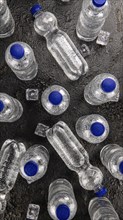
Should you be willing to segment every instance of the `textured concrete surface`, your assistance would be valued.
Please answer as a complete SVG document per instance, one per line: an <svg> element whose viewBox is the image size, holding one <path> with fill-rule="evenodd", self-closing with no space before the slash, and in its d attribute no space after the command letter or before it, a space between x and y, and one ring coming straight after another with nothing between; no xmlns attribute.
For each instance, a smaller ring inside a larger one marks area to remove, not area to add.
<svg viewBox="0 0 123 220"><path fill-rule="evenodd" d="M35 127L39 121L51 126L59 120L65 121L76 135L75 130L75 124L77 119L82 115L94 113L98 113L105 117L108 121L110 126L110 134L106 141L98 145L94 145L84 142L84 145L90 156L91 163L99 167L104 174L104 182L108 190L108 197L111 201L119 214L121 220L123 220L123 187L118 180L114 179L103 166L100 161L99 156L100 151L105 144L112 143L116 143L123 146L123 5L122 0L112 0L112 9L109 17L103 29L111 32L110 43L105 47L100 47L94 42L89 44L91 51L91 56L86 59L90 67L89 74L72 83L64 74L62 70L48 51L46 47L45 39L42 38L35 33L33 27L33 21L28 9L36 2L33 0L8 0L9 7L10 7L16 23L16 29L14 35L7 39L0 40L0 92L5 92L21 101L24 108L24 113L21 119L16 122L11 124L1 123L0 130L0 146L7 138L12 138L23 141L26 144L27 148L34 144L39 143L47 147L50 152L50 161L48 170L45 176L38 181L30 185L29 186L21 176L18 177L15 187L10 193L10 197L5 215L5 220L24 220L26 215L27 208L29 203L35 203L41 206L39 220L49 220L50 218L47 212L47 203L48 187L51 182L58 178L67 178L73 185L78 205L78 210L74 220L90 220L87 209L89 200L94 196L92 192L88 192L82 189L79 184L77 175L68 169L53 149L46 139L34 135ZM39 69L38 76L30 82L23 82L16 78L16 77L5 63L4 57L7 46L14 41L23 41L29 44L34 49L35 55L39 65ZM109 72L115 75L119 79L121 91L120 101L117 103L108 103L99 107L91 106L84 101L83 92L85 86L94 76L104 72ZM45 111L41 105L40 99L36 102L28 102L25 98L25 90L28 88L38 88L41 94L44 89L53 84L63 85L69 92L71 96L71 103L69 108L62 116L51 116ZM80 50L82 42L77 39L75 32L75 28L82 2L81 0L71 0L68 4L64 4L59 0L42 0L40 2L44 9L54 13L57 17L59 26L62 30L66 31L78 48ZM83 141L79 138L78 138L81 142Z"/></svg>

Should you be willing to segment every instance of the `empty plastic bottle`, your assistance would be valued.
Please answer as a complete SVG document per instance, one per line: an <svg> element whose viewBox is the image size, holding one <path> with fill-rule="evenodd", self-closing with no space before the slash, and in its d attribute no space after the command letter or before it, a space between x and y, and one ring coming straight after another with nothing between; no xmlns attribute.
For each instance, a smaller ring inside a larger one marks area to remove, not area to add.
<svg viewBox="0 0 123 220"><path fill-rule="evenodd" d="M88 65L84 58L82 56L69 37L66 33L58 29L57 20L55 16L52 13L48 12L42 12L42 8L38 3L31 8L31 12L34 17L35 17L34 28L36 32L40 35L45 37L47 42L47 47L50 52L55 59L61 67L69 79L74 80L78 80L81 75L85 74L88 70Z"/></svg>
<svg viewBox="0 0 123 220"><path fill-rule="evenodd" d="M20 102L16 99L4 93L0 93L0 122L12 122L16 121L22 116L23 112L23 108Z"/></svg>
<svg viewBox="0 0 123 220"><path fill-rule="evenodd" d="M104 198L94 198L90 201L88 211L89 209L89 213L91 220L120 220L118 216L118 215L114 209L114 208L111 203L107 198L103 197Z"/></svg>
<svg viewBox="0 0 123 220"><path fill-rule="evenodd" d="M27 44L23 42L15 42L10 45L9 46L6 51L5 56L6 62L11 69L20 80L26 80L24 81L32 80L37 74L38 69L38 65L35 58L32 48Z"/></svg>
<svg viewBox="0 0 123 220"><path fill-rule="evenodd" d="M111 174L111 175L120 180L123 180L123 148L116 144L109 144L107 145L101 150L100 157L103 164L109 171Z"/></svg>
<svg viewBox="0 0 123 220"><path fill-rule="evenodd" d="M96 114L91 114L93 115L89 115L81 117L80 117L76 123L76 131L79 137L80 137L90 143L91 143L95 144L100 143L106 139L109 133L109 127L108 123L106 119L100 115Z"/></svg>
<svg viewBox="0 0 123 220"><path fill-rule="evenodd" d="M48 211L51 218L55 220L69 220L73 219L76 213L77 209L77 204L74 193L72 185L65 179L58 179L51 183L49 187L48 204Z"/></svg>
<svg viewBox="0 0 123 220"><path fill-rule="evenodd" d="M66 89L58 85L54 85L49 87L43 92L41 99L42 104L45 110L52 115L59 115L66 111L69 106L70 100L70 96Z"/></svg>
<svg viewBox="0 0 123 220"><path fill-rule="evenodd" d="M4 194L0 194L0 214L1 214L5 211L7 203L6 200L6 196Z"/></svg>
<svg viewBox="0 0 123 220"><path fill-rule="evenodd" d="M26 150L24 145L23 143L19 143L14 140L13 140L7 139L2 146L0 153L0 193L5 194L9 192L14 186L19 172L19 162L20 158Z"/></svg>
<svg viewBox="0 0 123 220"><path fill-rule="evenodd" d="M79 39L86 41L92 41L96 39L105 22L105 21L109 14L110 8L110 4L109 0L83 0L82 9L79 16L76 28L76 32Z"/></svg>
<svg viewBox="0 0 123 220"><path fill-rule="evenodd" d="M0 0L0 38L5 38L10 36L14 33L15 27L15 23L9 8L8 8L6 0Z"/></svg>
<svg viewBox="0 0 123 220"><path fill-rule="evenodd" d="M26 220L37 220L39 215L40 210L40 206L35 204L29 204L27 213Z"/></svg>
<svg viewBox="0 0 123 220"><path fill-rule="evenodd" d="M89 161L89 156L87 152L74 135L68 126L62 121L57 122L52 128L48 128L48 127L42 124L41 131L37 133L37 132L34 134L38 134L43 137L46 136L48 140L55 150L65 163L69 169L74 171L78 174L79 178L80 185L85 189L88 190L93 190L95 191L97 196L102 196L106 193L106 189L102 186L103 176L102 172L98 168L91 165Z"/></svg>
<svg viewBox="0 0 123 220"><path fill-rule="evenodd" d="M37 145L34 145L27 150L23 156L20 161L20 172L21 176L27 180L28 184L32 183L41 178L44 176L47 170L49 159L49 154L47 150L44 146L36 144Z"/></svg>
<svg viewBox="0 0 123 220"><path fill-rule="evenodd" d="M119 98L119 83L117 79L114 75L107 73L102 74L98 75L85 87L84 94L85 99L89 104L94 105L100 105L104 103L111 102L118 102Z"/></svg>

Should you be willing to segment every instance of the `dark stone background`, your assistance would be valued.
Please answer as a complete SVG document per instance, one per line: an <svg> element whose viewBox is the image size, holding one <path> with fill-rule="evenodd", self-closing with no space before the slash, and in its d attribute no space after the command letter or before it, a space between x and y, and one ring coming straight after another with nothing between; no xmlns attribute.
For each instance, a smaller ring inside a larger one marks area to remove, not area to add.
<svg viewBox="0 0 123 220"><path fill-rule="evenodd" d="M28 9L36 2L33 0L8 0L8 4L11 9L14 18L16 22L16 27L14 35L7 39L0 39L0 92L5 92L21 101L24 108L24 113L21 119L14 123L1 123L0 134L0 146L7 138L20 140L26 144L27 148L34 144L38 143L47 147L50 153L50 161L48 170L45 176L41 179L30 185L20 176L18 178L14 188L10 193L10 197L5 215L5 220L25 220L27 209L29 203L35 203L41 205L39 220L49 220L50 218L47 212L47 197L49 184L57 178L67 178L73 185L78 205L78 210L74 220L89 220L88 207L89 200L94 196L92 192L86 191L80 187L77 175L68 169L45 138L44 139L35 135L34 132L38 122L41 122L51 126L59 120L65 121L76 135L75 128L75 123L80 116L93 113L98 113L105 117L108 121L110 126L110 133L108 139L99 145L94 145L84 142L84 145L90 156L90 160L92 164L98 166L104 174L104 182L108 190L108 196L119 214L121 220L123 220L123 202L122 198L123 194L123 187L118 180L113 178L107 170L103 166L100 161L99 156L100 151L105 144L112 143L116 143L123 147L123 5L122 0L111 0L112 8L110 15L103 29L111 32L110 43L105 47L100 47L94 42L88 44L91 50L91 55L86 59L90 67L88 75L80 78L80 80L72 82L65 75L47 49L45 40L36 34L33 28L33 21ZM14 41L23 41L29 44L33 49L39 65L39 69L38 76L33 80L29 82L20 81L9 68L6 64L4 57L7 46ZM119 79L121 92L120 101L117 103L108 103L97 107L91 106L85 102L83 95L83 91L86 84L95 76L104 72L109 72L115 75ZM48 114L43 108L40 101L32 102L26 101L25 96L25 90L28 88L38 88L41 94L45 88L54 84L63 85L69 92L71 96L71 103L69 108L63 115L55 117ZM65 4L58 0L42 0L40 2L44 9L54 13L58 20L59 27L69 35L77 47L81 49L82 42L77 39L75 32L75 28L78 16L80 12L82 1L80 0L71 0L69 3Z"/></svg>

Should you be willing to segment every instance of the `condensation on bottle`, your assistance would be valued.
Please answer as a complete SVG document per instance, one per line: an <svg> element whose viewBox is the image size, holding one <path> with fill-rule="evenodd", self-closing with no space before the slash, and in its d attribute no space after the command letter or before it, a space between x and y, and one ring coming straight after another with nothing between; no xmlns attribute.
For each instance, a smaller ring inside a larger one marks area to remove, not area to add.
<svg viewBox="0 0 123 220"><path fill-rule="evenodd" d="M31 80L35 77L36 77L38 70L38 65L36 61L34 53L31 47L27 44L23 42L15 42L11 44L10 44L6 51L5 56L5 58L6 62L11 69L20 80L22 80L26 81Z"/></svg>
<svg viewBox="0 0 123 220"><path fill-rule="evenodd" d="M38 220L38 218L40 210L40 206L35 204L29 204L27 212L26 220Z"/></svg>
<svg viewBox="0 0 123 220"><path fill-rule="evenodd" d="M103 116L96 114L90 114L92 115L83 116L78 119L76 123L76 131L79 137L80 137L90 143L96 144L99 143L103 142L108 136L109 132L109 126L107 121Z"/></svg>
<svg viewBox="0 0 123 220"><path fill-rule="evenodd" d="M20 172L21 176L27 180L28 184L30 184L43 177L45 174L47 170L49 159L49 155L48 151L45 147L41 145L36 144L34 145L28 149L22 157L20 161Z"/></svg>
<svg viewBox="0 0 123 220"><path fill-rule="evenodd" d="M58 29L57 20L53 13L47 12L42 12L42 8L40 4L36 4L31 8L31 12L35 19L34 24L34 28L36 32L40 35L45 37L47 42L47 47L50 52L60 66L63 70L64 72L70 80L76 80L80 78L80 76L86 74L88 70L88 65L87 63L78 50L74 44L66 33Z"/></svg>
<svg viewBox="0 0 123 220"><path fill-rule="evenodd" d="M104 103L111 102L118 102L120 94L119 83L117 79L114 75L108 73L104 73L96 76L85 88L84 93L84 97L87 102L92 105L100 105Z"/></svg>
<svg viewBox="0 0 123 220"><path fill-rule="evenodd" d="M0 122L12 122L16 121L22 116L23 112L23 108L20 102L16 99L4 93L0 93Z"/></svg>
<svg viewBox="0 0 123 220"><path fill-rule="evenodd" d="M55 220L69 220L73 219L76 213L77 209L77 204L74 193L72 185L65 179L56 179L49 187L48 204L48 211L51 218Z"/></svg>

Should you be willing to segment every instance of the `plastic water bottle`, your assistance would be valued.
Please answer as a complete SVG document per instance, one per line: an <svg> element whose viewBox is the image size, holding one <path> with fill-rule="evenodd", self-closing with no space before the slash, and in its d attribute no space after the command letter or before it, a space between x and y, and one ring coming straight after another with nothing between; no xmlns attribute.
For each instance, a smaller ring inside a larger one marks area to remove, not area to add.
<svg viewBox="0 0 123 220"><path fill-rule="evenodd" d="M101 150L100 157L103 164L109 171L111 174L111 175L120 180L123 180L123 148L116 144L109 144L107 145Z"/></svg>
<svg viewBox="0 0 123 220"><path fill-rule="evenodd" d="M40 206L35 204L29 204L27 213L26 220L37 220L39 215L40 210Z"/></svg>
<svg viewBox="0 0 123 220"><path fill-rule="evenodd" d="M27 180L28 184L30 184L43 177L45 174L47 170L49 159L49 154L47 150L44 146L36 144L29 148L22 157L20 161L20 172L21 176Z"/></svg>
<svg viewBox="0 0 123 220"><path fill-rule="evenodd" d="M20 102L16 99L4 93L0 93L0 122L12 122L16 121L22 116L23 112L23 108Z"/></svg>
<svg viewBox="0 0 123 220"><path fill-rule="evenodd" d="M19 162L20 158L26 150L24 145L23 143L19 143L14 140L7 139L2 146L0 153L0 194L5 194L9 192L14 186L18 175L19 169Z"/></svg>
<svg viewBox="0 0 123 220"><path fill-rule="evenodd" d="M86 41L92 41L96 39L105 22L105 21L109 14L110 8L110 4L109 0L83 0L82 9L79 16L76 28L76 32L79 39Z"/></svg>
<svg viewBox="0 0 123 220"><path fill-rule="evenodd" d="M91 220L102 220L100 219L105 220L120 220L117 213L116 212L113 207L111 203L107 198L103 197L104 198L94 198L90 201L88 211L89 209L89 213Z"/></svg>
<svg viewBox="0 0 123 220"><path fill-rule="evenodd" d="M73 219L76 213L77 209L77 204L74 193L72 185L65 179L56 179L49 187L48 204L48 211L51 218L55 220L69 220Z"/></svg>
<svg viewBox="0 0 123 220"><path fill-rule="evenodd" d="M24 81L32 80L37 74L38 69L38 65L35 58L32 48L27 44L23 42L15 42L10 45L9 46L6 51L5 56L6 62L11 69L20 80L26 80Z"/></svg>
<svg viewBox="0 0 123 220"><path fill-rule="evenodd" d="M6 196L3 194L4 195L0 194L0 215L5 211L7 203L6 200Z"/></svg>
<svg viewBox="0 0 123 220"><path fill-rule="evenodd" d="M90 143L96 144L99 143L103 142L107 137L109 133L109 126L107 121L103 116L96 114L91 114L86 116L80 117L76 123L76 131L79 137L80 137Z"/></svg>
<svg viewBox="0 0 123 220"><path fill-rule="evenodd" d="M14 33L15 27L15 23L9 8L8 8L6 0L0 0L0 38L5 38L10 36Z"/></svg>
<svg viewBox="0 0 123 220"><path fill-rule="evenodd" d="M93 190L95 191L97 196L102 196L106 193L106 189L102 186L103 176L102 172L98 168L91 165L89 161L89 156L87 152L75 136L67 125L67 124L62 121L57 122L52 128L48 128L48 127L42 124L39 131L36 130L35 134L39 135L43 137L46 135L47 138L50 143L64 162L69 169L76 172L78 174L79 178L80 185L85 189L88 190Z"/></svg>
<svg viewBox="0 0 123 220"><path fill-rule="evenodd" d="M85 74L88 70L88 65L87 63L78 50L74 44L66 33L58 29L57 20L53 13L47 12L42 12L42 8L39 4L35 4L31 9L31 14L35 17L34 26L35 31L40 35L45 37L47 42L47 48L63 70L69 79L73 80L77 80L80 76Z"/></svg>
<svg viewBox="0 0 123 220"><path fill-rule="evenodd" d="M45 110L52 115L59 115L66 111L69 106L70 100L70 96L66 89L58 85L54 85L49 87L43 92L41 99L42 104Z"/></svg>
<svg viewBox="0 0 123 220"><path fill-rule="evenodd" d="M104 103L111 102L118 102L119 98L119 83L117 79L114 75L107 73L102 74L98 75L85 87L84 94L85 99L89 104L94 105L100 105Z"/></svg>

